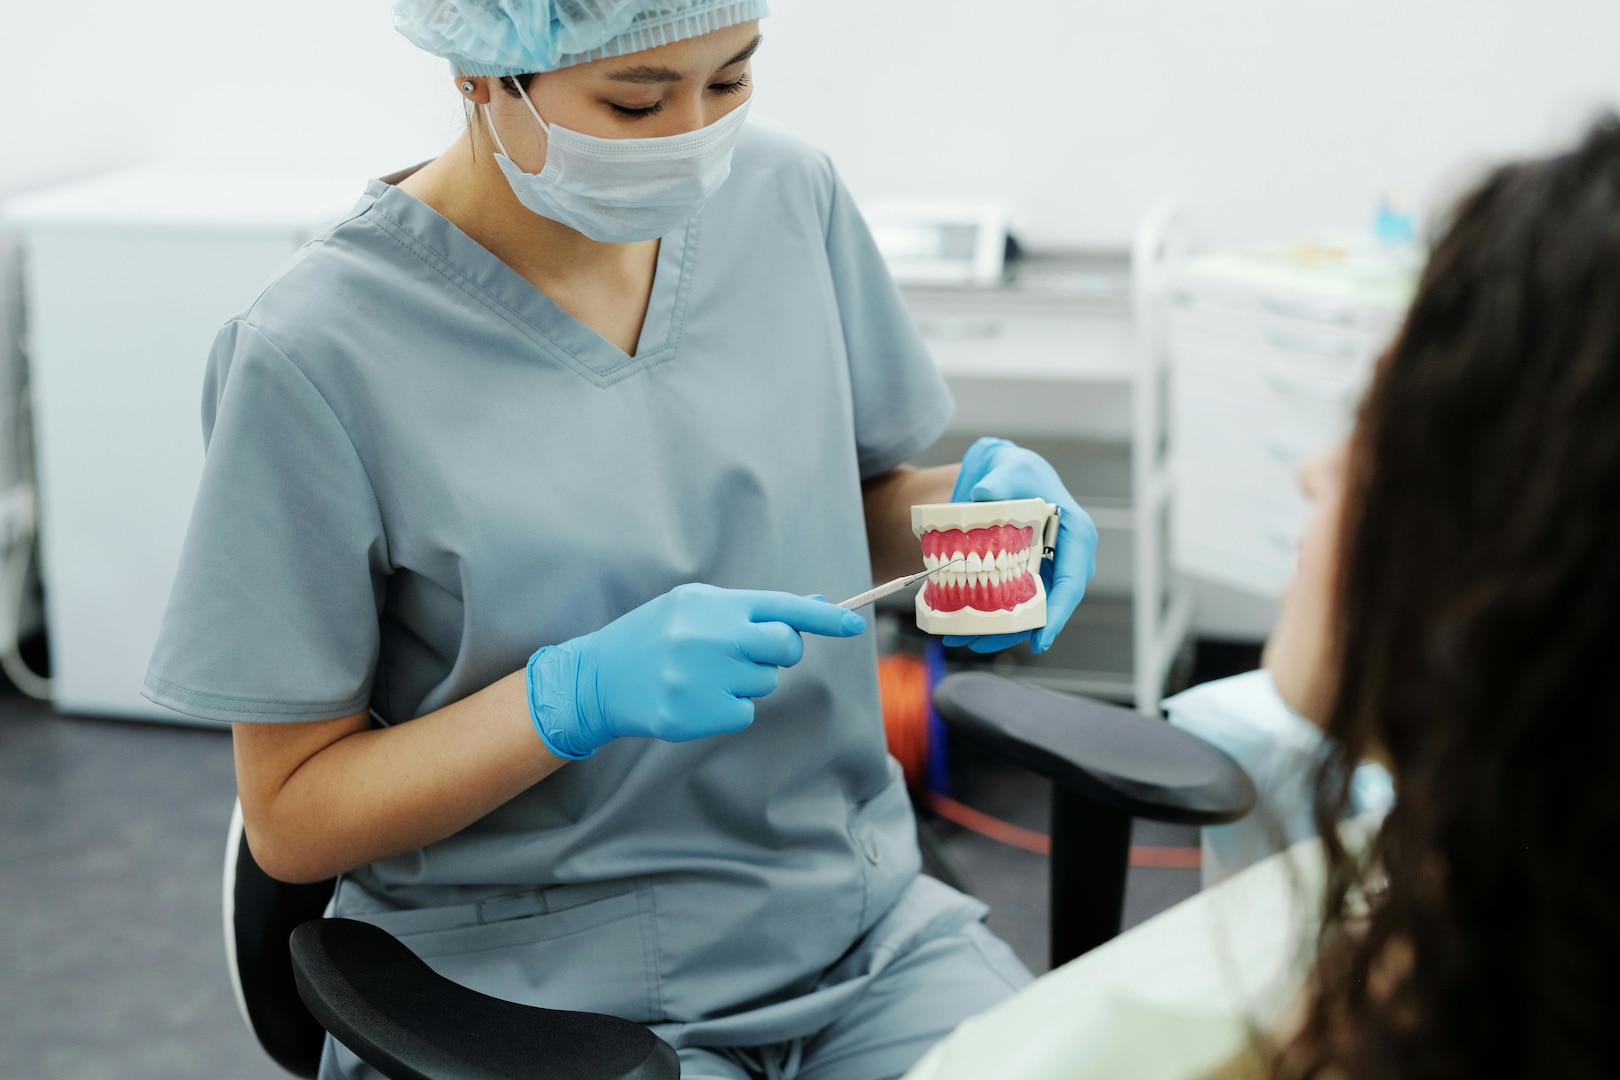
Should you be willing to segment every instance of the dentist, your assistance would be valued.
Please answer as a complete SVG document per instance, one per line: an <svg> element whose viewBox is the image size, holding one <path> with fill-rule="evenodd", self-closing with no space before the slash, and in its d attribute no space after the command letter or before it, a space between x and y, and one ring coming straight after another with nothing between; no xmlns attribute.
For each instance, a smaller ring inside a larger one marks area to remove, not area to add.
<svg viewBox="0 0 1620 1080"><path fill-rule="evenodd" d="M823 154L745 123L763 0L398 0L394 24L412 42L447 60L469 111L466 132L437 160L371 183L350 216L305 248L215 340L204 386L205 471L145 693L187 715L232 722L246 834L260 864L284 881L338 880L332 913L382 925L448 977L488 994L537 1005L606 1012L648 1024L679 1050L686 1077L895 1077L959 1022L1022 987L1030 975L983 924L984 905L920 875L911 805L882 735L872 642L862 618L810 594L850 595L921 564L908 519L912 503L1040 496L1065 508L1039 650L1059 632L1091 574L1096 531L1044 460L1003 440L981 440L959 470L907 466L943 432L954 407L848 194ZM328 1039L322 1078L376 1075ZM963 642L990 651L1032 635Z"/></svg>

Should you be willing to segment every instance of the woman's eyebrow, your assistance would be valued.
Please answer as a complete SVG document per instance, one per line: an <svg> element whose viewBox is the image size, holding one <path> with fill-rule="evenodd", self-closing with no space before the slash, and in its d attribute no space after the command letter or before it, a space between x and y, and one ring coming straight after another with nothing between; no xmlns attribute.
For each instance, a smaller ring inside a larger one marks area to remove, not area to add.
<svg viewBox="0 0 1620 1080"><path fill-rule="evenodd" d="M649 84L680 81L684 76L673 68L647 65L638 65L609 72L604 76L607 80L641 84ZM748 59L757 51L763 40L763 34L757 35L748 45L725 63L722 68L733 66Z"/></svg>
<svg viewBox="0 0 1620 1080"><path fill-rule="evenodd" d="M756 34L753 40L723 65L722 68L732 66L751 58L763 42L763 34Z"/></svg>

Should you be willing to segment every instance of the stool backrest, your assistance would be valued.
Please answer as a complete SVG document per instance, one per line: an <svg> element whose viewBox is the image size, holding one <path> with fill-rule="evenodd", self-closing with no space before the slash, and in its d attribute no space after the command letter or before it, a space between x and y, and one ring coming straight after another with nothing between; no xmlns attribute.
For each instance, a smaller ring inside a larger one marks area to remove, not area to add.
<svg viewBox="0 0 1620 1080"><path fill-rule="evenodd" d="M323 915L335 889L335 879L304 885L290 885L269 877L255 861L247 845L239 802L234 807L226 845L223 880L223 921L227 959L238 1008L251 1031L271 1058L294 1076L316 1078L325 1035L298 995L294 979L289 942L294 927Z"/></svg>

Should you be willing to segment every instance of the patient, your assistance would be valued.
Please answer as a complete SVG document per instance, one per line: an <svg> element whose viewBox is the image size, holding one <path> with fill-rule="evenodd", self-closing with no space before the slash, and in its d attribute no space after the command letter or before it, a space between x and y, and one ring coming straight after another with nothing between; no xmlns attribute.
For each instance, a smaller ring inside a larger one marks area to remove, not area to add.
<svg viewBox="0 0 1620 1080"><path fill-rule="evenodd" d="M1316 507L1266 660L1284 700L1336 739L1337 753L1318 781L1316 812L1330 867L1321 942L1296 1033L1288 1035L1274 1068L1283 1078L1612 1077L1620 1067L1620 459L1620 121L1608 118L1573 153L1499 169L1462 200L1432 255L1404 329L1380 365L1348 446L1305 467L1303 481ZM1351 765L1370 755L1392 771L1399 800L1364 856L1347 853L1332 826L1346 809Z"/></svg>
<svg viewBox="0 0 1620 1080"><path fill-rule="evenodd" d="M1295 710L1324 727L1336 746L1313 786L1328 870L1319 937L1298 965L1293 902L1318 888L1310 850L1268 860L1049 976L951 1035L913 1070L912 1080L1046 1080L1130 1076L1313 1080L1412 1080L1447 1077L1598 1077L1620 1073L1620 295L1620 118L1601 121L1573 153L1499 169L1460 202L1433 252L1405 326L1379 365L1349 444L1307 464L1301 477L1315 508L1266 658L1279 692ZM1392 771L1398 800L1380 825L1337 829L1349 803L1352 766L1370 756Z"/></svg>

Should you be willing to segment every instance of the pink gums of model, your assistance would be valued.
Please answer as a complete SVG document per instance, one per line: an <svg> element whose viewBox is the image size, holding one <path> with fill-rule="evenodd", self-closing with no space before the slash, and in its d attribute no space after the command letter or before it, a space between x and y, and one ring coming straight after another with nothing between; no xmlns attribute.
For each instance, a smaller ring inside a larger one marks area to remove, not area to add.
<svg viewBox="0 0 1620 1080"><path fill-rule="evenodd" d="M952 575L944 581L930 580L925 587L924 600L936 612L954 612L966 607L981 611L1008 611L1037 596L1037 584L1028 562L1034 529L1028 526L999 525L964 531L959 529L937 530L924 533L920 540L926 564L932 567L971 555L977 556L975 572Z"/></svg>

